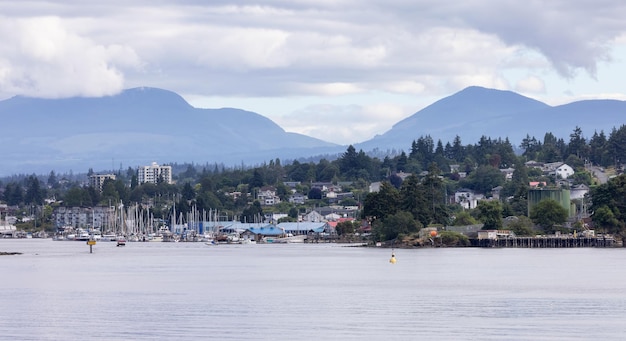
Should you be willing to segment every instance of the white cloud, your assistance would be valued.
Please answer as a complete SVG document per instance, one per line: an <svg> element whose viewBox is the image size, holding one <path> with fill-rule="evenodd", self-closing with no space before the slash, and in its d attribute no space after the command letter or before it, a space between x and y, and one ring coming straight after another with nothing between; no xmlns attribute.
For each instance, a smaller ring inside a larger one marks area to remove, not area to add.
<svg viewBox="0 0 626 341"><path fill-rule="evenodd" d="M545 94L546 90L545 84L543 80L536 76L530 75L525 78L518 81L515 87L516 92L524 93Z"/></svg>
<svg viewBox="0 0 626 341"><path fill-rule="evenodd" d="M2 55L0 78L0 86L2 92L41 97L100 96L117 93L124 88L124 77L122 67L138 67L141 63L131 48L118 45L103 46L69 31L64 25L61 19L54 17L41 17L17 20L4 17L0 26L0 34L3 38L3 44L0 48Z"/></svg>
<svg viewBox="0 0 626 341"><path fill-rule="evenodd" d="M377 133L391 129L393 124L413 113L412 109L389 103L375 103L367 106L349 105L337 105L329 104L308 106L276 119L276 123L280 125L287 131L295 132L341 144L349 144L367 140Z"/></svg>
<svg viewBox="0 0 626 341"><path fill-rule="evenodd" d="M342 0L264 0L246 4L229 1L162 0L157 3L146 0L91 2L33 0L0 2L0 70L0 98L21 94L50 97L76 96L97 96L115 93L125 87L146 86L162 87L182 94L230 99L262 98L271 99L277 109L302 97L320 96L315 103L328 103L327 97L405 95L404 102L392 104L399 108L427 97L443 97L470 85L516 90L536 95L560 97L565 90L572 88L573 97L592 92L620 94L622 81L613 80L610 87L600 89L608 76L600 71L626 62L626 6L620 1L573 2L564 0L520 2L511 0L462 2L446 0L392 0L385 2ZM344 132L328 126L325 120L313 120L297 129L322 135L332 130L331 140L354 138L384 131L386 123L370 124L375 119L386 122L383 114ZM301 121L307 115L326 113L336 120L363 115L372 103L341 103L325 109L314 108L309 100L298 113ZM591 84L586 87L578 86L577 82ZM412 112L402 109L405 116Z"/></svg>

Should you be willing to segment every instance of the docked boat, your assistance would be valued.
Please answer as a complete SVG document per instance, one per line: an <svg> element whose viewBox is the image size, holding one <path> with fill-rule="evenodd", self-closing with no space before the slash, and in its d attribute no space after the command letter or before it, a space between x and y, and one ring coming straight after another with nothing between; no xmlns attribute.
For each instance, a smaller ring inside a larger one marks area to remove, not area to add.
<svg viewBox="0 0 626 341"><path fill-rule="evenodd" d="M289 235L291 236L281 237L266 237L262 240L266 243L304 243L304 242L307 237L307 235Z"/></svg>

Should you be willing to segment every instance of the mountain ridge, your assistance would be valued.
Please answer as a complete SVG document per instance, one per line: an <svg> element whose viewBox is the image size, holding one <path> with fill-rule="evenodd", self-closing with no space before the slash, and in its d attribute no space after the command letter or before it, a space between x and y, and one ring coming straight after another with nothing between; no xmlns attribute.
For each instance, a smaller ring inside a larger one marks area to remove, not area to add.
<svg viewBox="0 0 626 341"><path fill-rule="evenodd" d="M93 98L44 99L16 96L0 102L0 118L7 128L0 136L0 143L6 146L0 166L0 175L23 173L92 169L107 170L119 163L125 167L134 167L155 161L161 163L221 163L227 166L259 164L276 158L295 159L326 155L330 157L344 153L347 147L300 134L288 132L268 118L253 112L235 108L206 109L193 107L181 96L171 91L157 88L141 87L124 90L118 95ZM494 138L507 138L516 146L527 134L541 140L546 132L551 132L558 138L567 139L576 126L580 127L587 139L596 131L602 130L608 135L612 129L626 123L626 102L614 100L584 100L557 106L552 106L510 91L491 89L473 86L438 100L395 124L387 132L360 143L354 143L355 148L366 151L409 150L412 142L422 136L430 135L434 141L453 142L458 135L464 145L476 143L483 136Z"/></svg>
<svg viewBox="0 0 626 341"><path fill-rule="evenodd" d="M555 136L566 139L576 126L581 126L586 137L591 137L594 131L604 130L607 135L615 125L626 123L626 102L611 99L578 101L558 106L551 106L540 101L509 91L472 86L437 101L392 126L389 131L354 146L359 149L368 150L381 145L391 148L408 150L410 143L422 136L429 135L436 141L441 140L444 144L448 142L452 143L457 135L461 138L463 144L474 144L484 135L491 138L508 138L515 146L528 134L542 140L545 133L552 132Z"/></svg>

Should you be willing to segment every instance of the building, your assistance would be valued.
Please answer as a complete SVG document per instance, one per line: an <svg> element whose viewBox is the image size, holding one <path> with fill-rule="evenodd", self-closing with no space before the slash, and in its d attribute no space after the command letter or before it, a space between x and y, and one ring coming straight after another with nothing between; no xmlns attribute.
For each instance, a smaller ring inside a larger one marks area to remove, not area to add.
<svg viewBox="0 0 626 341"><path fill-rule="evenodd" d="M454 197L455 203L459 204L465 209L473 209L477 207L479 201L484 199L484 195L475 193L475 192L469 189L460 189L455 192Z"/></svg>
<svg viewBox="0 0 626 341"><path fill-rule="evenodd" d="M574 169L570 166L566 164L562 164L555 168L555 174L562 179L566 179L571 176L575 173Z"/></svg>
<svg viewBox="0 0 626 341"><path fill-rule="evenodd" d="M552 199L556 201L566 210L568 217L571 217L573 212L571 207L570 196L570 189L554 188L548 188L544 187L542 188L533 188L529 189L528 194L528 214L530 217L530 213L533 207L543 200L546 199Z"/></svg>
<svg viewBox="0 0 626 341"><path fill-rule="evenodd" d="M61 206L55 208L52 215L53 220L56 228L72 227L75 228L95 228L100 229L103 231L112 228L115 223L115 208L108 206L84 207L65 207Z"/></svg>
<svg viewBox="0 0 626 341"><path fill-rule="evenodd" d="M149 166L142 166L138 167L137 175L138 175L138 184L147 183L151 183L156 184L161 181L168 184L172 184L172 170L171 166L159 166L155 161Z"/></svg>
<svg viewBox="0 0 626 341"><path fill-rule="evenodd" d="M117 179L116 178L115 174L94 174L89 177L89 185L94 188L99 190L97 191L102 192L102 188L103 184L107 179L113 180Z"/></svg>

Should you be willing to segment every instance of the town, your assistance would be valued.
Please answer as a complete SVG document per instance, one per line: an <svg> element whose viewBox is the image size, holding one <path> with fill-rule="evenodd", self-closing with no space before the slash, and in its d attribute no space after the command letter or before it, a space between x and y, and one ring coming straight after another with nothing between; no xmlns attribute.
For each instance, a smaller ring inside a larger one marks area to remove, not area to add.
<svg viewBox="0 0 626 341"><path fill-rule="evenodd" d="M530 136L523 141L517 154L509 141L484 137L476 144L463 146L459 137L452 143L435 142L429 135L413 141L409 154L402 151L382 156L369 155L350 146L342 155L314 160L294 160L284 166L279 158L255 167L226 167L220 164L150 164L124 170L57 175L53 170L46 176L25 175L4 179L0 191L0 232L4 238L52 238L57 240L146 241L193 241L211 244L225 243L338 242L401 247L439 246L558 247L590 246L603 247L621 245L625 219L617 208L624 199L624 181L620 160L625 149L621 139L626 129L622 126L607 136L597 132L587 142L579 127L572 133L568 144L547 132L542 142ZM527 238L541 238L550 242L532 241Z"/></svg>

